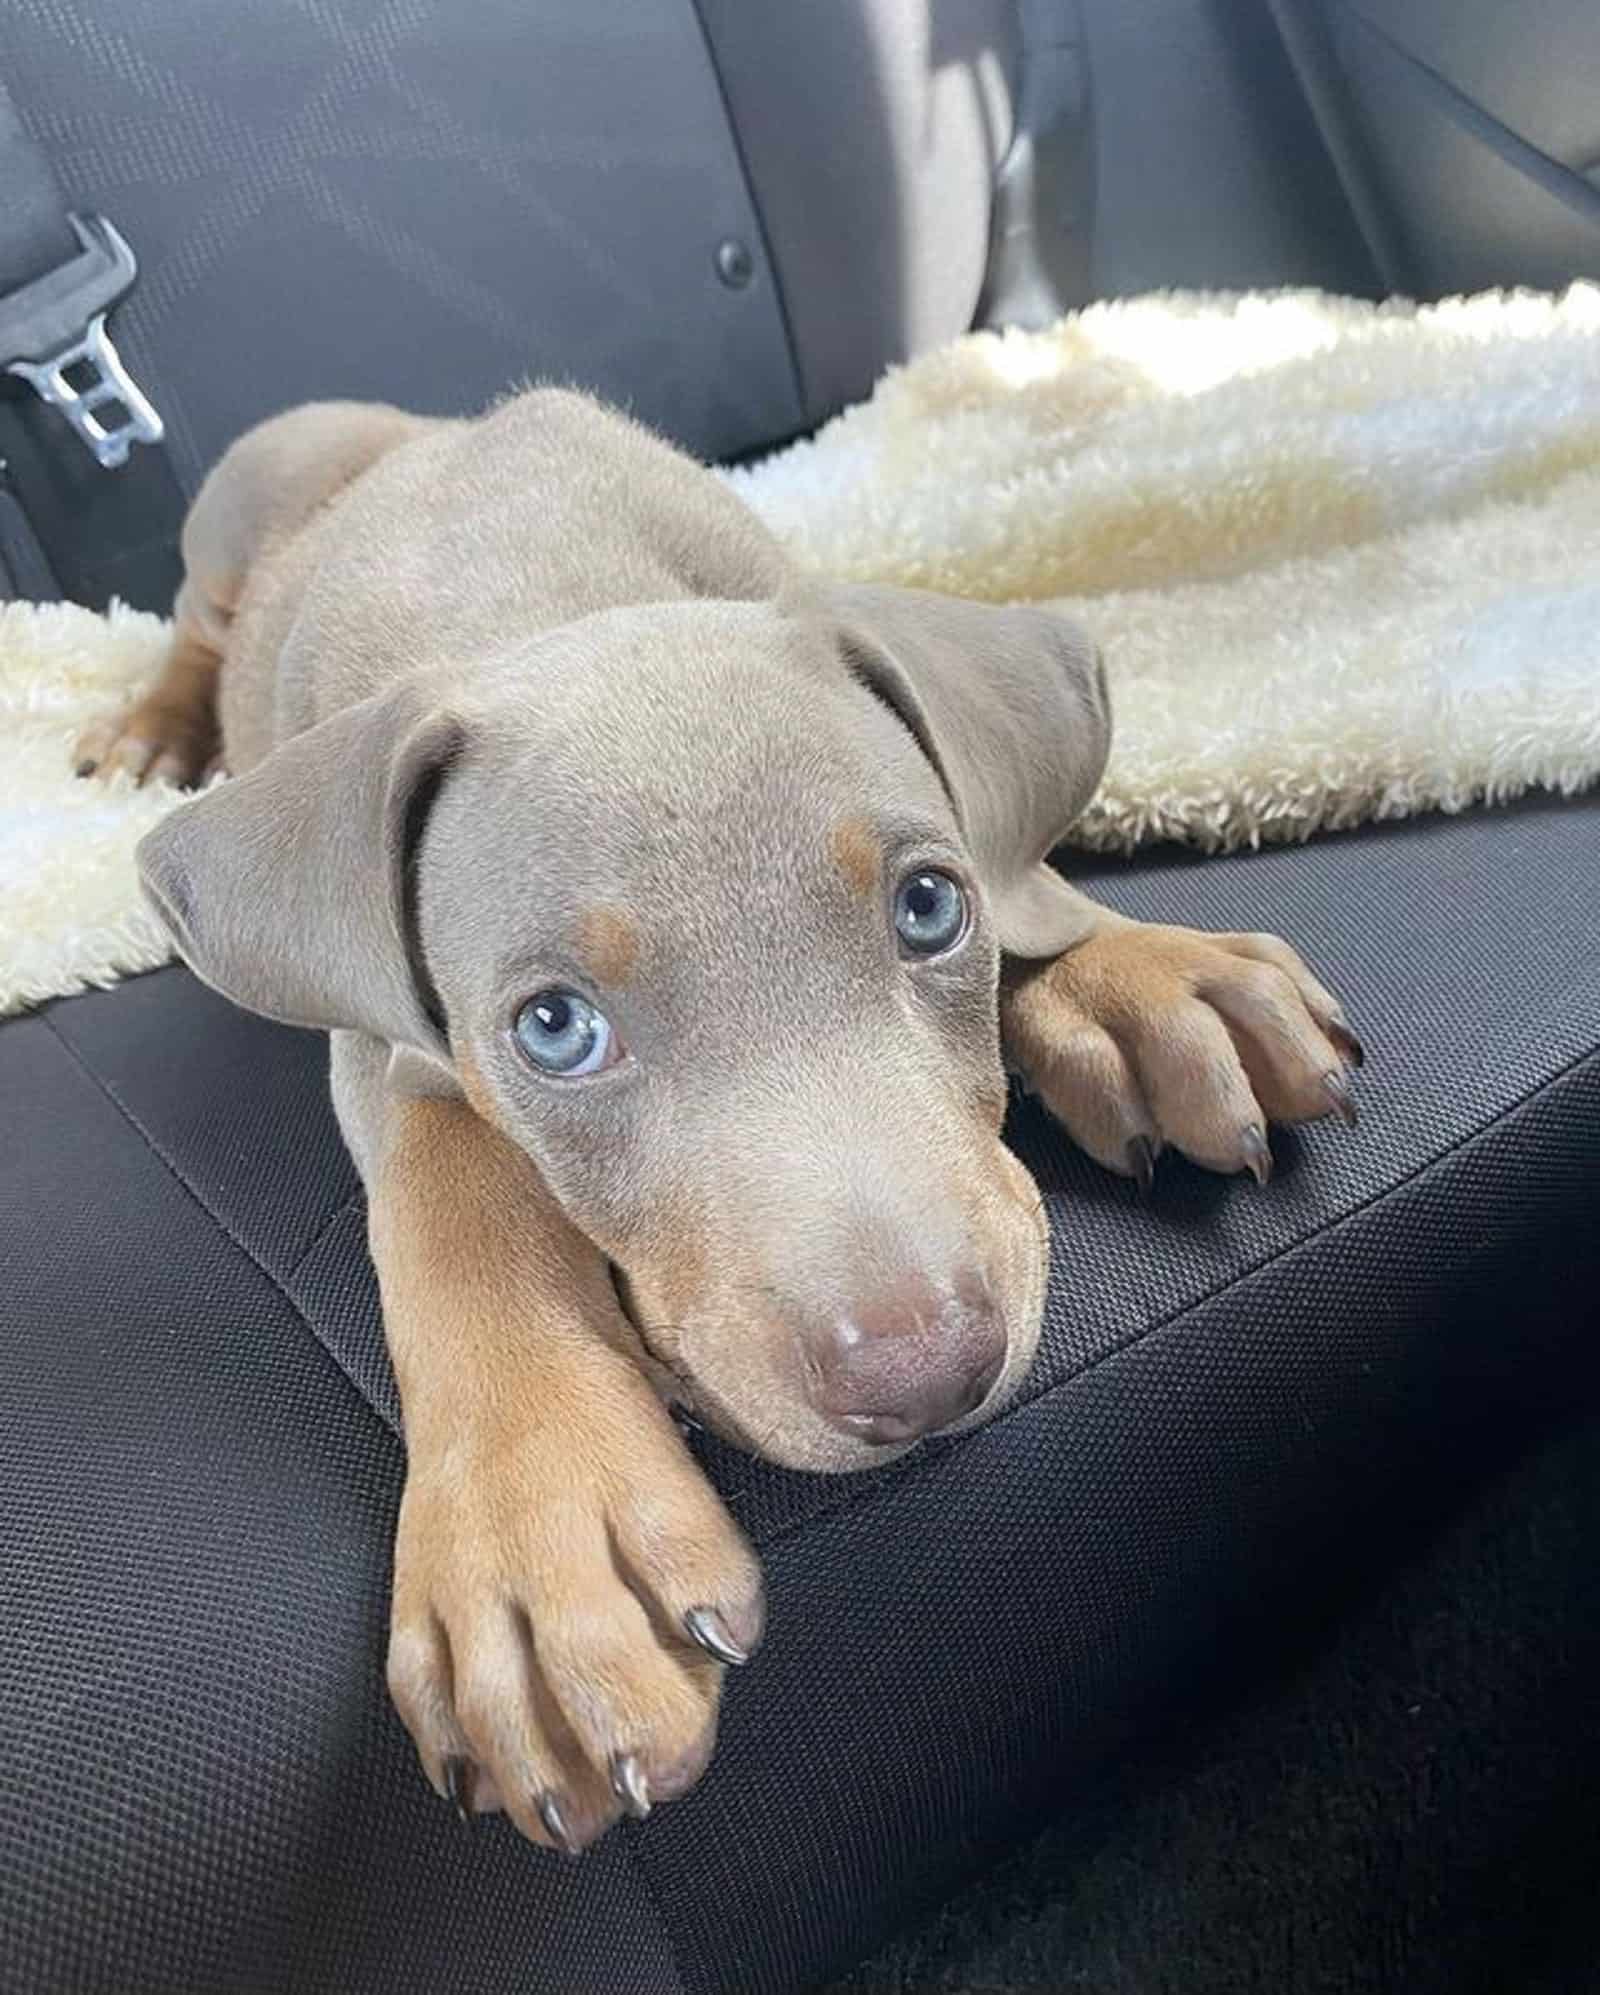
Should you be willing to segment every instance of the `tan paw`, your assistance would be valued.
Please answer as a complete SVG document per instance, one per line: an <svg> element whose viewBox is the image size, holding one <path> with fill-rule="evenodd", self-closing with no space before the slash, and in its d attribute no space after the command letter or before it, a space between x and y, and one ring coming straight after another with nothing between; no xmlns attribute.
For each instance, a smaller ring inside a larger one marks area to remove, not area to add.
<svg viewBox="0 0 1600 1995"><path fill-rule="evenodd" d="M1002 1032L1008 1058L1083 1148L1111 1170L1148 1184L1160 1149L1169 1144L1205 1167L1224 1172L1250 1171L1264 1184L1273 1167L1266 1124L1303 1122L1335 1113L1353 1125L1357 1113L1348 1075L1365 1057L1335 998L1314 978L1293 949L1274 935L1203 932L1113 919L1083 943L1047 965L1010 974L1002 993Z"/></svg>
<svg viewBox="0 0 1600 1995"><path fill-rule="evenodd" d="M154 694L88 728L78 740L73 754L77 775L107 777L120 772L129 775L137 785L160 781L187 788L208 779L219 763L217 732L209 704L199 708L192 700L179 705Z"/></svg>
<svg viewBox="0 0 1600 1995"><path fill-rule="evenodd" d="M390 1691L434 1787L464 1814L502 1809L536 1843L576 1855L623 1813L639 1816L685 1792L702 1773L713 1748L724 1663L744 1661L760 1639L763 1613L760 1568L743 1535L683 1448L665 1413L652 1404L652 1421L624 1453L597 1452L581 1430L531 1439L491 1459L462 1448L411 1469L398 1525L388 1675Z"/></svg>

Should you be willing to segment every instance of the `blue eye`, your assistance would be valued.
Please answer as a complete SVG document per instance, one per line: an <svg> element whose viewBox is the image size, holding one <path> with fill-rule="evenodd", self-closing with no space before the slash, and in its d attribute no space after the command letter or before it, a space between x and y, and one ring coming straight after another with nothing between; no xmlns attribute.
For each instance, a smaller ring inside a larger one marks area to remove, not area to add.
<svg viewBox="0 0 1600 1995"><path fill-rule="evenodd" d="M907 876L897 890L894 907L894 924L903 948L911 954L926 957L948 952L965 936L969 923L968 900L962 887L953 877L940 871L926 870Z"/></svg>
<svg viewBox="0 0 1600 1995"><path fill-rule="evenodd" d="M537 993L522 1005L515 1022L515 1035L524 1053L540 1071L564 1078L581 1078L613 1065L621 1054L614 1030L604 1015L584 997L570 990L552 988Z"/></svg>

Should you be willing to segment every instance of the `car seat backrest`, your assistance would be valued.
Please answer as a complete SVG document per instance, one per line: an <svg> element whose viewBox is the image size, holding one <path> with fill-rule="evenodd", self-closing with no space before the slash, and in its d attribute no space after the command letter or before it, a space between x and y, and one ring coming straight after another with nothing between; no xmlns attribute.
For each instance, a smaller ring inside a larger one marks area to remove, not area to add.
<svg viewBox="0 0 1600 1995"><path fill-rule="evenodd" d="M246 0L26 1L0 12L0 74L73 207L107 214L137 250L142 275L113 321L123 360L166 417L166 456L184 494L243 427L312 396L387 399L426 411L468 411L519 379L571 379L611 397L705 455L740 454L805 430L869 387L885 366L970 325L985 281L994 175L1012 145L1020 47L1015 0L487 0L335 1L309 9ZM0 395L0 453L18 466L78 449L55 415L10 383Z"/></svg>

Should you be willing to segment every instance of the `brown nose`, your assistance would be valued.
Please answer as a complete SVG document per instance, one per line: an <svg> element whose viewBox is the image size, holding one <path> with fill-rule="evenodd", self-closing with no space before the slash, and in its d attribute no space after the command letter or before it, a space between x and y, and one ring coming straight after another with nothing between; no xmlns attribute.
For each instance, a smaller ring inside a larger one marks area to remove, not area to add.
<svg viewBox="0 0 1600 1995"><path fill-rule="evenodd" d="M920 1278L906 1279L877 1294L811 1343L808 1373L813 1404L834 1425L874 1445L899 1445L947 1427L980 1405L1002 1370L1006 1347L1002 1323L985 1286L975 1274L963 1274L944 1295Z"/></svg>

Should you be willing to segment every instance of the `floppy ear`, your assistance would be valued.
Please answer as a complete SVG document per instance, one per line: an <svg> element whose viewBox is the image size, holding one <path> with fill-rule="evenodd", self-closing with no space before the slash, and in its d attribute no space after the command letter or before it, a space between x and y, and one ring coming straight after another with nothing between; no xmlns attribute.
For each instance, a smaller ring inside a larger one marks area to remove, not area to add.
<svg viewBox="0 0 1600 1995"><path fill-rule="evenodd" d="M462 738L459 720L434 708L421 689L406 685L350 707L281 746L253 769L173 812L141 839L136 854L144 890L189 964L204 981L248 1009L293 1025L355 1029L436 1055L444 1051L442 1024L416 944L408 870L428 805Z"/></svg>
<svg viewBox="0 0 1600 1995"><path fill-rule="evenodd" d="M1093 918L1092 906L1043 862L1088 802L1104 770L1110 739L1109 705L1100 655L1089 637L1065 616L1033 606L997 607L918 590L872 585L836 585L822 591L852 670L901 717L941 775L992 909L1003 951L1021 958L1050 958L1083 938Z"/></svg>

